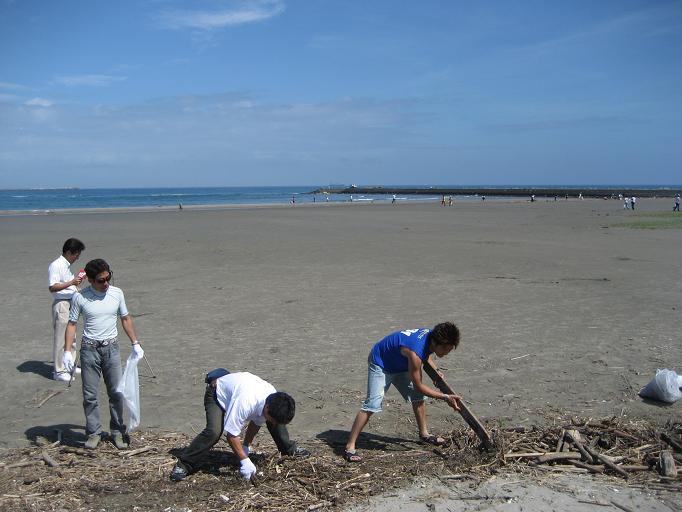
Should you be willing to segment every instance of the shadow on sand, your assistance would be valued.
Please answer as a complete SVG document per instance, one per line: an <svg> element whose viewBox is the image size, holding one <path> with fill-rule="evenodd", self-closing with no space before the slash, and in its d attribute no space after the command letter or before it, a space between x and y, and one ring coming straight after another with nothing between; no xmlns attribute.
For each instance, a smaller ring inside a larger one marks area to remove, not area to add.
<svg viewBox="0 0 682 512"><path fill-rule="evenodd" d="M30 361L26 361L17 366L17 370L22 373L33 373L39 375L48 379L52 380L53 370L53 366L43 361L36 361L32 360Z"/></svg>
<svg viewBox="0 0 682 512"><path fill-rule="evenodd" d="M413 450L414 444L419 441L397 437L387 436L371 433L362 432L359 437L356 443L356 448L363 450L374 450L390 452L397 452ZM327 444L333 451L336 455L343 456L349 432L345 430L327 430L316 435L316 438L321 440Z"/></svg>

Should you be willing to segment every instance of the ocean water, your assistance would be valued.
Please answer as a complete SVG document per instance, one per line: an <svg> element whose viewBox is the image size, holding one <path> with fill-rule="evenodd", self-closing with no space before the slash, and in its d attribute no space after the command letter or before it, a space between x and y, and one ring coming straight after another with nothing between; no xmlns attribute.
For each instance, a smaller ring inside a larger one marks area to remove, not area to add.
<svg viewBox="0 0 682 512"><path fill-rule="evenodd" d="M0 190L0 210L9 210L40 211L62 209L97 208L142 207L189 205L265 204L288 204L294 196L297 202L313 202L313 195L308 193L318 187L312 186L302 187L206 187L160 188L44 189ZM348 195L329 195L329 201L348 201ZM315 201L326 201L325 195L316 194Z"/></svg>
<svg viewBox="0 0 682 512"><path fill-rule="evenodd" d="M346 202L350 200L350 196L346 194L310 194L319 186L301 186L283 187L200 187L165 188L49 189L24 189L0 190L0 211L27 211L42 212L47 210L93 208L147 207L187 205L273 204L289 204L295 197L296 203L329 202ZM391 196L383 195L353 195L353 201L390 201ZM432 197L418 196L405 197L400 200L437 200L436 195Z"/></svg>
<svg viewBox="0 0 682 512"><path fill-rule="evenodd" d="M0 211L26 211L39 212L62 209L148 207L190 205L289 204L294 197L297 203L326 202L348 202L352 196L345 194L310 194L319 186L277 186L275 187L198 187L152 188L44 189L14 189L0 190ZM392 194L353 194L353 201L382 202L391 201ZM400 195L396 198L400 201L440 201L440 195ZM456 200L480 200L476 194L456 196ZM595 186L570 186L569 188L588 190ZM505 185L494 188L513 188ZM641 188L653 188L648 185ZM497 199L494 195L488 199ZM408 186L401 186L405 188L415 188Z"/></svg>

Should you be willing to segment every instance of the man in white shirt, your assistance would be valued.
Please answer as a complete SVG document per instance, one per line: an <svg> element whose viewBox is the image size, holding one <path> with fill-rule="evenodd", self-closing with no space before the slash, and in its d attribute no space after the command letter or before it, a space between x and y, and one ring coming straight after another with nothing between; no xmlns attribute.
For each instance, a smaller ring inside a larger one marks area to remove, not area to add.
<svg viewBox="0 0 682 512"><path fill-rule="evenodd" d="M63 357L64 339L68 318L71 298L84 277L79 275L75 277L71 272L70 267L80 256L85 247L82 241L75 238L70 238L63 243L62 255L51 263L48 270L48 289L52 293L53 301L51 308L52 314L53 336L53 362L54 368L53 379L63 381L69 381L71 377L69 373L65 371L62 361ZM80 373L78 368L75 373Z"/></svg>
<svg viewBox="0 0 682 512"><path fill-rule="evenodd" d="M83 405L86 418L86 448L95 449L100 442L102 430L99 411L98 396L100 377L104 378L109 399L110 428L114 445L119 449L128 449L128 441L124 438L125 428L123 420L123 395L116 391L122 376L118 339L117 320L120 315L122 326L132 345L132 351L139 360L144 354L136 335L132 318L128 312L122 290L109 284L113 274L107 262L101 259L88 261L85 270L90 286L73 295L64 341L64 353L63 360L66 370L70 371L74 364L71 350L79 317L83 315L84 321L83 337L80 350L82 374L83 398Z"/></svg>
<svg viewBox="0 0 682 512"><path fill-rule="evenodd" d="M175 481L184 480L191 473L195 472L208 452L219 440L223 431L232 450L240 461L240 473L246 481L255 476L257 469L249 457L249 446L264 423L265 423L281 454L299 457L307 457L310 453L290 440L286 426L295 416L295 401L290 395L276 391L272 385L259 377L248 372L230 373L226 369L219 368L208 373L205 380L207 384L204 396L204 406L206 413L206 427L178 456L179 461L171 472L170 478ZM246 425L243 442L239 436Z"/></svg>

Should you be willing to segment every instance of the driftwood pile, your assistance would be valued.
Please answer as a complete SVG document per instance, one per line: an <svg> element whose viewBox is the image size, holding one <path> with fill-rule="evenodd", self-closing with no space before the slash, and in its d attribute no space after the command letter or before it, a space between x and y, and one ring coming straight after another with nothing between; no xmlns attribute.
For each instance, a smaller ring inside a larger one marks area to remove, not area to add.
<svg viewBox="0 0 682 512"><path fill-rule="evenodd" d="M677 476L676 464L682 464L682 425L668 425L662 432L643 422L626 422L621 419L569 421L556 426L500 428L491 430L496 449L492 454L481 449L479 440L471 430L463 427L451 432L449 446L437 448L405 439L386 439L381 449L373 449L364 434L357 445L365 459L360 463L347 463L339 454L343 447L342 439L305 443L314 455L306 459L280 458L266 436L260 436L262 453L251 456L261 472L255 486L239 479L237 462L224 443L218 444L203 469L183 482L173 483L167 478L175 460L173 450L188 445L189 437L177 433L147 432L135 434L130 450L118 451L109 443L104 443L95 451L83 450L77 442L65 439L57 432L53 439L37 438L35 446L4 451L0 456L0 510L140 510L161 510L166 512L259 510L263 511L328 510L397 488L406 487L418 477L437 477L446 485L461 485L462 478L481 482L497 472L513 472L529 476L557 472L604 474L596 478L618 478L624 485L676 492L682 491L682 477Z"/></svg>

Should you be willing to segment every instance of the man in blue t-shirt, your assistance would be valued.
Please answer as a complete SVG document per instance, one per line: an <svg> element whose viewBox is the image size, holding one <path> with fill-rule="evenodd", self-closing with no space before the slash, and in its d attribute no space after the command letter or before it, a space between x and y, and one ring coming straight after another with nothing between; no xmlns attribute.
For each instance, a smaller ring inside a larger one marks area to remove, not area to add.
<svg viewBox="0 0 682 512"><path fill-rule="evenodd" d="M356 451L355 446L357 439L373 413L380 412L385 393L391 385L395 386L406 401L411 402L419 430L420 439L424 442L436 445L442 445L446 442L443 438L430 434L427 427L424 396L445 400L454 410L459 410L458 400L462 398L457 395L447 395L422 383L422 369L423 361L430 360L430 355L434 354L439 357L443 357L458 346L460 337L459 329L451 321L437 324L433 329L412 329L395 332L387 336L373 346L368 359L368 373L367 396L355 419L346 445L344 457L349 462L358 462L363 459Z"/></svg>

